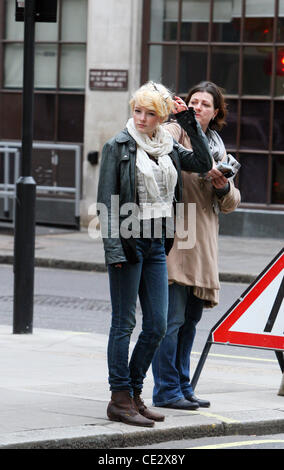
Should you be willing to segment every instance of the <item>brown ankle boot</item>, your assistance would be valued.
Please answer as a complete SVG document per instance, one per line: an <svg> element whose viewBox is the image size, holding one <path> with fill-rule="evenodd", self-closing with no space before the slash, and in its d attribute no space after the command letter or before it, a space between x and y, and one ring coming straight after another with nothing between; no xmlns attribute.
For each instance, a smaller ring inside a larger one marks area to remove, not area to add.
<svg viewBox="0 0 284 470"><path fill-rule="evenodd" d="M111 396L111 400L108 405L107 412L108 418L113 421L118 421L127 424L136 426L140 426L153 427L155 423L151 420L146 417L141 415L137 410L135 406L132 398L128 390L122 391L113 391Z"/></svg>
<svg viewBox="0 0 284 470"><path fill-rule="evenodd" d="M134 389L134 395L133 400L140 414L149 419L157 422L164 421L165 417L165 416L159 413L149 410L142 399L140 389L139 391Z"/></svg>

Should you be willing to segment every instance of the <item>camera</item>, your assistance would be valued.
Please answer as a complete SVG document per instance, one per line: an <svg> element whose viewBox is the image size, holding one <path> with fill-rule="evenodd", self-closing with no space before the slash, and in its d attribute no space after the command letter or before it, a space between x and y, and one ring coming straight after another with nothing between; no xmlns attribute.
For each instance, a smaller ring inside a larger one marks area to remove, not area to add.
<svg viewBox="0 0 284 470"><path fill-rule="evenodd" d="M231 165L227 163L221 162L216 167L226 178L230 178L235 175L235 173L232 166Z"/></svg>

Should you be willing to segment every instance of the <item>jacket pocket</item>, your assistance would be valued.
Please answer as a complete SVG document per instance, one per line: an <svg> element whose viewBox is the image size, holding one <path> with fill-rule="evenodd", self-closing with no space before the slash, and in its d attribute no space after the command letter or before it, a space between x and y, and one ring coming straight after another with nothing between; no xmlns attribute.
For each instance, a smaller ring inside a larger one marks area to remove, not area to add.
<svg viewBox="0 0 284 470"><path fill-rule="evenodd" d="M136 239L132 237L126 239L122 237L121 238L121 243L126 257L128 262L131 264L134 264L140 261L137 255L136 248Z"/></svg>

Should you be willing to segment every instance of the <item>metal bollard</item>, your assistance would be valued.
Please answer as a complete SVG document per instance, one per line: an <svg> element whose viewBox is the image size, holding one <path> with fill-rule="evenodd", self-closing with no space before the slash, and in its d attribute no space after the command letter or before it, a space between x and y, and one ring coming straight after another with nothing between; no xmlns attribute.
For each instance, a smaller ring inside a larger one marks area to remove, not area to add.
<svg viewBox="0 0 284 470"><path fill-rule="evenodd" d="M33 325L33 305L34 283L34 257L35 235L35 205L36 185L33 177L20 177L16 186L16 211L15 226L14 249L14 300L13 323L13 334L32 333Z"/></svg>

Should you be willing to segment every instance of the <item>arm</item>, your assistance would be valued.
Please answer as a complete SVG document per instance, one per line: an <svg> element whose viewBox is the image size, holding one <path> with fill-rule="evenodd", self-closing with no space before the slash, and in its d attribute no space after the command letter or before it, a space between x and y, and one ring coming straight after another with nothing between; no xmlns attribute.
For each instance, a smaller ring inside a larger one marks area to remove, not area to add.
<svg viewBox="0 0 284 470"><path fill-rule="evenodd" d="M211 178L211 182L214 189L216 195L220 198L226 195L230 190L230 186L229 181L225 175L214 166L208 173L207 176ZM222 160L226 157L226 151L225 154Z"/></svg>
<svg viewBox="0 0 284 470"><path fill-rule="evenodd" d="M190 139L192 147L192 151L186 150L183 146L179 146L178 149L182 170L204 173L208 171L212 168L213 162L209 148L207 139L195 117L193 108L188 108L187 110L179 113L175 116L179 124L187 133Z"/></svg>
<svg viewBox="0 0 284 470"><path fill-rule="evenodd" d="M240 191L236 188L234 184L233 179L227 179L217 168L213 168L208 174L212 178L211 181L216 195L218 199L219 208L222 213L229 213L234 211L238 206L241 200ZM226 154L225 154L222 160L225 160Z"/></svg>
<svg viewBox="0 0 284 470"><path fill-rule="evenodd" d="M172 136L177 142L180 142L181 132L182 130L179 125L176 121L171 121L164 124L163 125L164 129L166 129Z"/></svg>
<svg viewBox="0 0 284 470"><path fill-rule="evenodd" d="M224 195L219 196L217 195L219 199L219 204L220 210L221 212L226 214L227 213L233 212L239 205L241 200L240 192L234 185L233 181L231 180L228 182L229 188L228 192Z"/></svg>
<svg viewBox="0 0 284 470"><path fill-rule="evenodd" d="M107 142L103 148L98 187L98 193L97 197L99 217L101 228L107 264L121 263L127 261L123 250L119 234L119 213L115 213L111 206L112 196L116 196L119 197L119 183L116 164L117 160L116 155L114 155L114 145Z"/></svg>

